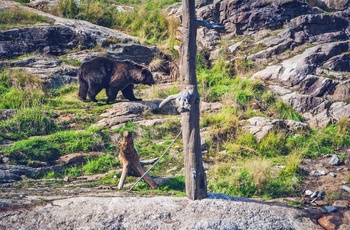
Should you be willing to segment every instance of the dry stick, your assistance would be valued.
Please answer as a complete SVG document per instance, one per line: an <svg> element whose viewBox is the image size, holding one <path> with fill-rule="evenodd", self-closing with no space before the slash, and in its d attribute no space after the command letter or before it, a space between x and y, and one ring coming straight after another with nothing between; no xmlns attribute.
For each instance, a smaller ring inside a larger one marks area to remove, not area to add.
<svg viewBox="0 0 350 230"><path fill-rule="evenodd" d="M173 144L181 134L182 132L182 128L181 128L179 133L178 134L172 142L165 151L152 166L138 179L135 183L128 191L131 191L142 178L154 167L167 152Z"/></svg>
<svg viewBox="0 0 350 230"><path fill-rule="evenodd" d="M134 147L134 143L133 140L132 135L133 134L128 131L124 131L123 135L124 137L121 143L120 144L120 149L119 158L121 162L123 165L123 170L118 186L119 191L123 187L127 174L130 169L136 170L140 175L144 174L145 170L142 166L140 162L140 158L139 155ZM158 187L157 183L147 174L144 176L144 180L150 185L152 189L154 189Z"/></svg>

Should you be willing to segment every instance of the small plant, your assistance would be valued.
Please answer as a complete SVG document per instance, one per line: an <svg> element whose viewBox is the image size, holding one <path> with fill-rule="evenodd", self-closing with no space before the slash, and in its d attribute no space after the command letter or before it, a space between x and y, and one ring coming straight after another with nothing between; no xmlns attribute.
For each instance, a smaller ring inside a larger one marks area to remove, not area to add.
<svg viewBox="0 0 350 230"><path fill-rule="evenodd" d="M272 157L280 155L287 155L288 153L288 148L286 148L286 136L283 132L273 131L272 131L265 137L259 142L258 147L257 149L260 154L267 157Z"/></svg>
<svg viewBox="0 0 350 230"><path fill-rule="evenodd" d="M278 118L287 120L287 119L301 122L303 119L301 115L293 109L290 105L285 103L281 101L277 101L274 105L270 106L272 107L271 110L275 112L276 112Z"/></svg>
<svg viewBox="0 0 350 230"><path fill-rule="evenodd" d="M65 56L63 57L62 58L62 62L65 64L75 66L81 66L82 62L78 60L74 59L69 59Z"/></svg>
<svg viewBox="0 0 350 230"><path fill-rule="evenodd" d="M338 157L340 160L344 160L346 156L346 154L344 153L340 153L338 156Z"/></svg>
<svg viewBox="0 0 350 230"><path fill-rule="evenodd" d="M68 176L72 178L74 178L82 175L82 169L80 167L74 166L70 168L66 168L64 171L64 175Z"/></svg>
<svg viewBox="0 0 350 230"><path fill-rule="evenodd" d="M51 179L56 177L56 176L54 171L51 171L47 173L42 177L45 179Z"/></svg>

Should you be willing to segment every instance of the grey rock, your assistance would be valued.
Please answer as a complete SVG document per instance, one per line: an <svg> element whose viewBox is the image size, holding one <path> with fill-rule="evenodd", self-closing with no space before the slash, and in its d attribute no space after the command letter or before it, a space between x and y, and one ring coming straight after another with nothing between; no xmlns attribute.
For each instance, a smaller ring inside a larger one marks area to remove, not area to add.
<svg viewBox="0 0 350 230"><path fill-rule="evenodd" d="M323 176L327 174L324 170L312 170L310 173L310 175L315 176Z"/></svg>
<svg viewBox="0 0 350 230"><path fill-rule="evenodd" d="M335 207L331 206L326 206L324 207L327 212L327 213L331 213L336 211L337 209Z"/></svg>
<svg viewBox="0 0 350 230"><path fill-rule="evenodd" d="M350 193L350 187L346 186L347 185L342 185L341 188L342 189Z"/></svg>
<svg viewBox="0 0 350 230"><path fill-rule="evenodd" d="M340 160L338 156L337 155L333 155L329 162L330 165L336 166L340 164Z"/></svg>
<svg viewBox="0 0 350 230"><path fill-rule="evenodd" d="M292 132L295 132L301 130L306 130L310 128L307 124L290 120L284 120L276 119L272 120L268 118L260 117L253 117L247 120L240 121L240 124L244 130L248 131L256 137L258 141L262 140L270 131L276 129L280 129Z"/></svg>
<svg viewBox="0 0 350 230"><path fill-rule="evenodd" d="M114 129L127 122L132 121L142 124L146 125L145 120L142 116L142 114L147 112L163 114L178 114L174 101L169 102L160 109L158 108L161 100L155 100L151 101L127 102L118 102L113 104L112 108L109 109L104 113L99 116L103 117L95 124L93 126L110 128ZM160 122L165 121L154 120L154 124Z"/></svg>
<svg viewBox="0 0 350 230"><path fill-rule="evenodd" d="M307 217L307 213L304 210L277 205L272 205L254 201L248 199L231 197L223 194L209 194L209 198L196 201L192 201L186 198L166 197L153 197L149 198L143 197L79 197L55 200L49 204L41 206L36 206L31 209L15 210L0 216L0 225L10 227L16 229L27 228L29 229L60 228L64 222L64 228L75 228L102 229L163 229L166 225L166 229L245 229L249 230L258 229L294 229L317 230L322 228L315 224Z"/></svg>
<svg viewBox="0 0 350 230"><path fill-rule="evenodd" d="M0 109L0 121L2 120L6 120L10 118L15 114L16 110L14 109Z"/></svg>
<svg viewBox="0 0 350 230"><path fill-rule="evenodd" d="M310 196L314 193L310 190L306 190L305 193L306 196Z"/></svg>
<svg viewBox="0 0 350 230"><path fill-rule="evenodd" d="M330 172L329 175L333 176L331 177L336 177L336 174L334 172Z"/></svg>

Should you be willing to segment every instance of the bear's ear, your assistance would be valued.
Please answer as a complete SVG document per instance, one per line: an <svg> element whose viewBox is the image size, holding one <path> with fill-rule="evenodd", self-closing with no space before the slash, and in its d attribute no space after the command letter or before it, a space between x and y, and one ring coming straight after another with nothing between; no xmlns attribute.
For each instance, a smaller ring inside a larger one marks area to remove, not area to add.
<svg viewBox="0 0 350 230"><path fill-rule="evenodd" d="M144 81L150 73L150 71L146 68L142 68L141 73L141 74Z"/></svg>

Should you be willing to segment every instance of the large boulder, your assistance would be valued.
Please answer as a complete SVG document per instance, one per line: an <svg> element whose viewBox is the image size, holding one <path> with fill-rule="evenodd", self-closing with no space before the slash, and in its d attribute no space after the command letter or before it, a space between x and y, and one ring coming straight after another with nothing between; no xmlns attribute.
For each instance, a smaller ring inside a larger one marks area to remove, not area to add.
<svg viewBox="0 0 350 230"><path fill-rule="evenodd" d="M350 86L348 82L349 77L342 80L335 77L316 75L325 69L329 69L329 66L339 66L336 62L340 57L346 55L342 53L349 51L349 41L337 42L323 44L307 49L303 53L292 58L288 59L277 65L272 65L254 74L252 78L258 78L271 83L270 88L286 102L292 105L293 108L302 113L309 113L305 117L310 120L310 125L315 126L315 124L323 126L328 124L334 120L339 120L342 116L349 117L347 102L343 102L342 106L336 106L331 104L336 100L344 100L348 97L350 90ZM343 67L333 68L334 72L338 69L342 71L350 72L350 68L343 65ZM315 122L315 119L319 121L323 119L323 122ZM271 85L277 85L280 87L271 87ZM287 90L280 90L281 87ZM329 75L333 72L327 72Z"/></svg>
<svg viewBox="0 0 350 230"><path fill-rule="evenodd" d="M314 223L308 217L306 212L302 209L291 208L277 203L267 203L217 194L210 194L208 199L193 201L186 198L174 197L114 197L118 194L114 193L109 197L78 197L53 200L46 205L37 206L30 209L23 209L12 211L8 211L0 216L0 226L3 228L24 229L59 229L63 228L70 229L75 229L78 225L80 229L291 229L318 230L322 228Z"/></svg>

